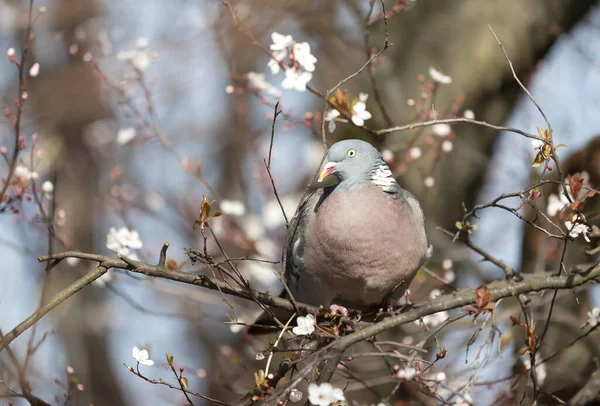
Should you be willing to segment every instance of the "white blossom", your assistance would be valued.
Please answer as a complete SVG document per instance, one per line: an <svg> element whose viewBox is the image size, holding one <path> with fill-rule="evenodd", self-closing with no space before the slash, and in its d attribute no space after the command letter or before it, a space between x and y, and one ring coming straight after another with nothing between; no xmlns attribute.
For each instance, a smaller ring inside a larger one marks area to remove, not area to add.
<svg viewBox="0 0 600 406"><path fill-rule="evenodd" d="M31 171L26 167L19 165L15 167L14 171L14 175L21 178L25 180L36 180L39 176L38 172L32 171Z"/></svg>
<svg viewBox="0 0 600 406"><path fill-rule="evenodd" d="M531 145L534 150L538 150L542 148L543 147L545 143L541 140L536 139L532 139L531 144Z"/></svg>
<svg viewBox="0 0 600 406"><path fill-rule="evenodd" d="M295 43L293 46L293 52L294 58L302 68L304 70L310 72L314 72L315 68L315 64L318 59L311 54L310 44L307 41L302 43Z"/></svg>
<svg viewBox="0 0 600 406"><path fill-rule="evenodd" d="M429 176L424 179L424 185L428 188L432 188L435 184L435 179L431 176Z"/></svg>
<svg viewBox="0 0 600 406"><path fill-rule="evenodd" d="M114 252L128 257L135 260L137 257L134 253L130 252L130 249L136 250L142 248L143 244L139 237L139 233L136 231L131 231L125 227L123 227L118 230L114 228L111 228L107 236L107 240L106 247Z"/></svg>
<svg viewBox="0 0 600 406"><path fill-rule="evenodd" d="M452 82L452 78L449 76L439 71L432 67L430 67L429 70L429 74L432 79L436 82L442 84L449 84Z"/></svg>
<svg viewBox="0 0 600 406"><path fill-rule="evenodd" d="M294 403L297 402L301 401L303 397L303 393L299 390L295 388L293 389L292 389L289 396L289 400Z"/></svg>
<svg viewBox="0 0 600 406"><path fill-rule="evenodd" d="M442 144L442 151L446 153L448 153L452 151L453 149L453 143L449 140L445 140Z"/></svg>
<svg viewBox="0 0 600 406"><path fill-rule="evenodd" d="M154 365L154 361L150 359L149 360L149 355L147 350L145 349L140 349L136 346L134 346L132 351L132 355L133 359L137 361L139 363L145 365L150 366Z"/></svg>
<svg viewBox="0 0 600 406"><path fill-rule="evenodd" d="M7 54L9 58L10 58L15 56L15 50L14 48L10 48L7 50Z"/></svg>
<svg viewBox="0 0 600 406"><path fill-rule="evenodd" d="M285 71L285 78L280 85L285 89L294 89L302 92L306 90L306 86L308 82L312 79L312 73L296 68L290 68Z"/></svg>
<svg viewBox="0 0 600 406"><path fill-rule="evenodd" d="M32 77L34 77L38 76L40 70L40 66L39 63L35 62L31 67L29 71L29 75Z"/></svg>
<svg viewBox="0 0 600 406"><path fill-rule="evenodd" d="M448 284L452 283L456 279L456 275L454 271L455 270L449 269L444 271L443 279L444 283Z"/></svg>
<svg viewBox="0 0 600 406"><path fill-rule="evenodd" d="M123 145L127 144L129 142L136 137L136 132L135 128L131 127L127 127L127 128L120 129L117 134L117 140L118 144Z"/></svg>
<svg viewBox="0 0 600 406"><path fill-rule="evenodd" d="M272 58L268 61L268 66L272 74L276 74L280 72L280 67L279 62L284 60L288 52L288 48L292 46L293 42L293 39L291 35L284 35L274 32L271 36L273 43L269 46L272 51Z"/></svg>
<svg viewBox="0 0 600 406"><path fill-rule="evenodd" d="M310 335L314 332L315 328L314 323L315 325L315 320L313 314L309 314L304 317L297 317L297 325L291 331L296 335Z"/></svg>
<svg viewBox="0 0 600 406"><path fill-rule="evenodd" d="M584 238L587 242L591 242L587 234L588 233L590 229L587 225L580 223L573 224L571 221L565 221L565 226L569 232L569 236L573 238L577 238L580 234L583 234Z"/></svg>
<svg viewBox="0 0 600 406"><path fill-rule="evenodd" d="M66 259L66 263L70 266L74 267L75 266L80 262L80 259L78 258L70 257Z"/></svg>
<svg viewBox="0 0 600 406"><path fill-rule="evenodd" d="M432 289L429 295L430 300L436 299L438 297L443 293L438 289L436 288L437 289Z"/></svg>
<svg viewBox="0 0 600 406"><path fill-rule="evenodd" d="M139 49L144 49L148 47L149 45L149 41L147 37L139 37L136 41L136 47Z"/></svg>
<svg viewBox="0 0 600 406"><path fill-rule="evenodd" d="M281 70L279 62L283 61L284 60L287 53L286 51L276 51L278 52L273 52L273 56L269 61L267 65L273 75L277 74Z"/></svg>
<svg viewBox="0 0 600 406"><path fill-rule="evenodd" d="M42 184L41 188L44 193L44 195L46 198L47 199L51 199L53 195L54 187L54 186L51 181L47 180Z"/></svg>
<svg viewBox="0 0 600 406"><path fill-rule="evenodd" d="M255 359L258 361L264 360L265 358L265 356L263 352L257 352L255 356Z"/></svg>
<svg viewBox="0 0 600 406"><path fill-rule="evenodd" d="M227 94L231 94L234 93L235 89L234 86L228 85L227 87L226 85L225 91Z"/></svg>
<svg viewBox="0 0 600 406"><path fill-rule="evenodd" d="M353 105L352 110L352 122L357 126L364 126L364 121L370 119L372 116L372 114L366 110L366 100L368 96L365 94L361 94L358 101Z"/></svg>
<svg viewBox="0 0 600 406"><path fill-rule="evenodd" d="M438 136L443 137L450 135L452 131L452 129L450 125L443 123L439 123L441 124L436 124L432 126L432 130L434 134Z"/></svg>
<svg viewBox="0 0 600 406"><path fill-rule="evenodd" d="M400 379L407 380L405 381L411 380L415 377L416 373L416 372L415 368L409 367L405 367L407 368L402 369L397 372L397 377Z"/></svg>
<svg viewBox="0 0 600 406"><path fill-rule="evenodd" d="M276 32L271 33L271 38L273 42L270 46L271 51L278 51L285 50L290 47L293 43L293 37L290 35L283 35Z"/></svg>
<svg viewBox="0 0 600 406"><path fill-rule="evenodd" d="M587 323L592 327L594 327L600 324L600 308L596 307L595 306L592 310L587 313L588 317L588 319Z"/></svg>
<svg viewBox="0 0 600 406"><path fill-rule="evenodd" d="M390 162L394 160L394 153L389 149L383 149L381 153L383 158L385 162Z"/></svg>
<svg viewBox="0 0 600 406"><path fill-rule="evenodd" d="M434 376L434 380L438 382L444 382L446 379L446 374L443 372L439 372Z"/></svg>
<svg viewBox="0 0 600 406"><path fill-rule="evenodd" d="M265 91L269 94L273 95L275 97L279 97L280 93L273 85L266 80L264 74L253 72L249 72L246 74L248 81L249 85L253 88L260 91Z"/></svg>
<svg viewBox="0 0 600 406"><path fill-rule="evenodd" d="M465 110L463 113L463 115L465 118L473 120L475 117L475 115L473 111L471 110Z"/></svg>
<svg viewBox="0 0 600 406"><path fill-rule="evenodd" d="M447 311L441 311L436 313L424 316L421 320L425 325L431 328L435 327L441 324L446 321L449 317L449 315ZM414 324L420 324L420 320L415 320Z"/></svg>
<svg viewBox="0 0 600 406"><path fill-rule="evenodd" d="M220 202L220 210L225 214L235 216L242 216L246 213L246 209L244 205L241 201L228 200L224 200Z"/></svg>
<svg viewBox="0 0 600 406"><path fill-rule="evenodd" d="M345 397L342 389L338 388L334 388L331 384L326 382L319 385L315 383L310 383L308 387L308 391L309 399L310 403L316 406L328 406L333 403L339 401L344 401Z"/></svg>
<svg viewBox="0 0 600 406"><path fill-rule="evenodd" d="M422 150L418 147L413 147L409 149L409 155L414 161L422 156Z"/></svg>
<svg viewBox="0 0 600 406"><path fill-rule="evenodd" d="M553 217L561 211L562 211L565 206L569 204L569 201L567 197L563 192L558 195L552 194L548 196L546 212L551 217Z"/></svg>
<svg viewBox="0 0 600 406"><path fill-rule="evenodd" d="M453 265L453 261L449 258L445 258L442 262L442 269L447 270L452 269Z"/></svg>
<svg viewBox="0 0 600 406"><path fill-rule="evenodd" d="M122 51L117 54L117 58L124 61L129 62L134 68L140 72L145 72L153 61L156 59L156 54L152 53L147 50L149 44L147 39L145 37L141 37L136 41L136 50L126 51Z"/></svg>
<svg viewBox="0 0 600 406"><path fill-rule="evenodd" d="M328 121L328 129L330 133L334 133L336 126L336 118L339 117L340 113L339 111L335 109L331 109L331 110L326 111L323 118L327 123Z"/></svg>
<svg viewBox="0 0 600 406"><path fill-rule="evenodd" d="M268 67L273 75L280 72L281 68L280 63L282 63L287 56L291 59L285 72L285 78L282 82L281 86L286 89L294 89L298 91L306 91L306 85L312 78L312 73L315 69L315 64L318 60L311 53L310 43L306 42L299 43L294 41L291 35L284 35L274 32L271 36L273 42L270 46L272 53L272 57L268 63Z"/></svg>

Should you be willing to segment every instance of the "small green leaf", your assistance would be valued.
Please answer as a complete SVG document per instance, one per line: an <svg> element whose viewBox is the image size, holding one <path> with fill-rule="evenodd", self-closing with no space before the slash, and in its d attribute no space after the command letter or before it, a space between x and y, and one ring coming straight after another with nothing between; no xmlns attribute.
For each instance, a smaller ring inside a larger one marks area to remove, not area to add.
<svg viewBox="0 0 600 406"><path fill-rule="evenodd" d="M217 211L212 215L213 219L214 217L218 217L222 215L223 213L221 211Z"/></svg>
<svg viewBox="0 0 600 406"><path fill-rule="evenodd" d="M555 146L555 150L556 150L562 147L567 147L567 145L563 143L560 144Z"/></svg>
<svg viewBox="0 0 600 406"><path fill-rule="evenodd" d="M185 377L181 377L181 383L184 389L188 389L188 379Z"/></svg>
<svg viewBox="0 0 600 406"><path fill-rule="evenodd" d="M170 366L173 366L174 358L173 356L167 353L166 356L167 361Z"/></svg>

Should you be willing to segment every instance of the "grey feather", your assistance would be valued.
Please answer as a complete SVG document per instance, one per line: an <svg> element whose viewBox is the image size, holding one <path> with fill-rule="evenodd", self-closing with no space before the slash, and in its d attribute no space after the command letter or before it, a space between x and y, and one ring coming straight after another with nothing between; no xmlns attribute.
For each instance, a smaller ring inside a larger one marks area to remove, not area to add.
<svg viewBox="0 0 600 406"><path fill-rule="evenodd" d="M286 282L297 300L314 305L328 305L335 303L358 309L372 308L390 297L398 298L402 295L423 263L431 254L431 245L426 235L423 214L420 204L413 195L399 186L379 152L368 143L358 140L344 140L333 145L328 154L328 163L325 167L337 180L337 184L318 189L308 197L291 223L287 237Z"/></svg>

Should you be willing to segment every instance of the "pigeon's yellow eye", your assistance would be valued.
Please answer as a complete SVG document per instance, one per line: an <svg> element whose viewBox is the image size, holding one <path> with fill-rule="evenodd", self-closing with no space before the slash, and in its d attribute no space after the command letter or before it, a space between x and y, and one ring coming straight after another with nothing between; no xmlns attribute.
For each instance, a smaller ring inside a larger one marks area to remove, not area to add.
<svg viewBox="0 0 600 406"><path fill-rule="evenodd" d="M348 156L348 157L352 158L356 156L356 151L354 149L350 149L347 154Z"/></svg>

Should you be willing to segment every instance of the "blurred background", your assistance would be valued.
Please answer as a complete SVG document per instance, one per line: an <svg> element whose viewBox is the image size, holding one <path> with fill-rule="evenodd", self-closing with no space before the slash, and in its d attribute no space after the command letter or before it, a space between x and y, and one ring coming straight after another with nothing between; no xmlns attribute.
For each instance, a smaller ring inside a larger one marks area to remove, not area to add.
<svg viewBox="0 0 600 406"><path fill-rule="evenodd" d="M27 146L18 164L38 173L30 186L42 193L41 204L53 216L54 235L51 246L38 203L23 198L0 214L0 327L5 334L36 309L45 282L47 299L92 268L93 264L70 260L46 274L36 256L69 249L113 255L106 246L110 228L136 230L143 246L134 253L142 260L155 264L163 242L170 241L170 266L190 272L210 272L190 263L182 248L202 248L202 236L191 228L206 193L225 214L211 223L228 256L279 260L286 227L263 162L268 154L275 100L285 112L278 120L270 168L284 207L290 218L323 156L320 121L325 102L310 92L282 88L283 72L273 75L267 66L270 57L248 37L248 32L268 48L273 31L293 37L297 42L308 42L317 61L310 86L322 94L362 66L385 42L380 3L363 0L317 1L231 0L235 18L221 1L58 0L34 2L34 11L46 7L33 26L36 36L28 56L27 99L23 109L22 130ZM522 92L488 26L492 28L503 43L517 73L547 115L554 129L555 142L568 145L559 151L565 173L587 172L594 187L600 176L600 98L600 11L591 0L435 0L386 1L390 47L367 70L342 86L351 100L367 92L368 127L378 129L430 119L464 116L533 133L546 125L536 108ZM133 365L131 347L147 348L157 365L142 370L153 378L172 379L163 354L172 354L190 378L190 388L231 404L253 386L252 373L263 365L254 359L261 347L240 326L224 324L236 317L217 293L111 269L108 275L68 300L38 323L35 342L48 334L32 361L29 377L34 394L50 403L63 402L68 365L85 390L76 394L72 404L121 405L186 403L180 392L139 380L122 364ZM347 138L364 138L383 151L399 182L421 199L435 251L427 272L419 275L413 284L413 301L427 300L432 291L476 286L504 276L458 242L454 244L438 227L453 231L465 208L526 187L540 173L530 168L536 152L527 138L465 123L450 129L429 127L378 136L339 120L327 143ZM561 246L525 228L514 215L494 209L483 211L475 238L486 250L521 272L557 271ZM523 338L502 336L506 343L484 363L463 351L474 327L467 322L442 335L450 356L438 368L446 373L449 387L461 388L474 368L482 368L481 380L493 381L523 367L517 354ZM543 392L568 399L588 380L599 354L597 332L580 341L548 370ZM579 334L589 308L600 303L595 294L562 292L547 339L549 354ZM0 2L0 48L21 50L28 23L29 2L4 0ZM525 387L509 380L493 385L475 385L471 394L479 404L508 403ZM256 290L279 292L275 264L243 260L240 265ZM18 70L6 58L0 65L1 104L10 110L18 93ZM5 351L0 354L0 380L19 387L15 370ZM0 146L13 150L15 129L8 118L0 123ZM24 359L31 330L10 345ZM574 244L567 264L585 261L582 244ZM240 323L251 309L247 302L232 300ZM417 388L403 388L398 403L419 396ZM402 338L417 343L422 332L416 325ZM540 326L544 323L549 299L539 299ZM248 72L260 73L274 88L250 80ZM436 82L431 67L451 78L451 83ZM379 399L357 396L358 404L377 403ZM508 310L498 327L509 332ZM217 259L221 255L211 240L208 247ZM45 181L52 182L53 190L40 189ZM1 162L2 179L8 172L6 162ZM28 71L37 62L40 72Z"/></svg>

